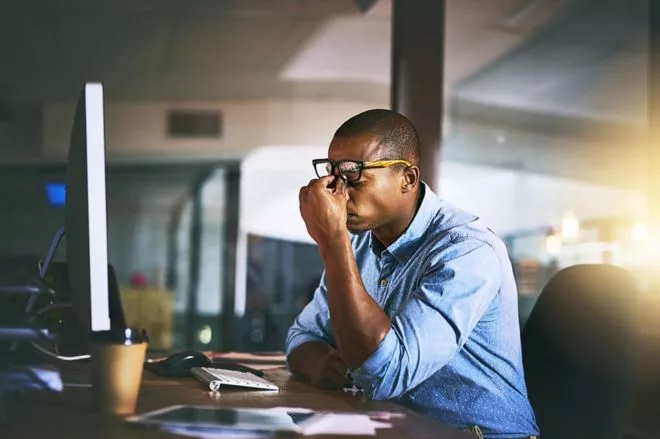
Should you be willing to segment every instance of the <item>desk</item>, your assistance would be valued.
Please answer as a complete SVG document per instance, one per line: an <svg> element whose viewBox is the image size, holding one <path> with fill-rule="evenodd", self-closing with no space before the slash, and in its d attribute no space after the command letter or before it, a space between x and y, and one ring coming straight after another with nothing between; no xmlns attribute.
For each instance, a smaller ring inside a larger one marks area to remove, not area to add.
<svg viewBox="0 0 660 439"><path fill-rule="evenodd" d="M439 439L471 439L471 435L450 429L432 420L394 403L367 401L362 396L353 396L342 391L320 391L292 377L286 369L282 368L265 371L265 377L281 387L281 392L266 392L246 390L225 390L215 396L206 390L195 379L163 379L145 369L137 412L142 413L172 405L183 404L214 405L224 407L268 407L284 406L341 411L384 410L406 413L405 419L394 421L394 428L379 430L376 437L387 439L409 438L416 439L430 438ZM67 387L60 395L26 394L12 408L8 422L4 427L0 426L0 438L62 439L117 439L184 438L177 436L125 423L120 419L93 413L90 408L91 388ZM89 365L60 365L65 382L85 380ZM325 436L310 436L317 439ZM339 439L339 436L327 436Z"/></svg>

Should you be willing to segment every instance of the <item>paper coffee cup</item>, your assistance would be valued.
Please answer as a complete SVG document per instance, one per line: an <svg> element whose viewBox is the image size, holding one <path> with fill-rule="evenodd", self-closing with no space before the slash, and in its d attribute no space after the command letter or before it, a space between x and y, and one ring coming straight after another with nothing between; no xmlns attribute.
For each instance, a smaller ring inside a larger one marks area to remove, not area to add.
<svg viewBox="0 0 660 439"><path fill-rule="evenodd" d="M137 331L127 329L122 333L111 331L94 332L90 340L90 348L92 372L92 400L94 409L98 412L119 415L129 415L135 413L138 398L141 384L147 345L146 341L141 338Z"/></svg>

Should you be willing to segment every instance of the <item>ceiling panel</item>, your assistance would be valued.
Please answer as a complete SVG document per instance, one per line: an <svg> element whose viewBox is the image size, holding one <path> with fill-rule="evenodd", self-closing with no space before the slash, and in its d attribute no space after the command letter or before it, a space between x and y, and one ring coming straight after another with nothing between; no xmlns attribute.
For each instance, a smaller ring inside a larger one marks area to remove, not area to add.
<svg viewBox="0 0 660 439"><path fill-rule="evenodd" d="M281 78L293 81L326 81L330 80L341 81L361 80L389 86L390 77L390 44L391 26L389 20L377 18L351 17L330 20L318 28L317 32L309 38L305 45L294 55L280 73Z"/></svg>
<svg viewBox="0 0 660 439"><path fill-rule="evenodd" d="M648 27L645 0L631 0L624 2L616 0L579 1L570 13L536 36L528 40L520 47L471 77L466 78L454 92L454 98L499 107L526 109L540 113L556 114L607 119L618 118L622 120L630 119L632 110L638 113L645 104L643 100L645 94L646 54L642 43Z"/></svg>
<svg viewBox="0 0 660 439"><path fill-rule="evenodd" d="M109 68L117 72L125 69L157 72L161 69L174 18L159 14L132 14L121 12L107 12L103 14L84 12L76 13L59 13L57 19L57 29L56 36L60 49L60 57L59 68L64 72L97 72Z"/></svg>
<svg viewBox="0 0 660 439"><path fill-rule="evenodd" d="M32 72L39 73L52 71L52 66L56 58L57 48L53 39L53 25L51 17L44 13L31 13L20 10L10 11L0 11L0 53L1 59L0 78L11 78L20 75L24 72Z"/></svg>
<svg viewBox="0 0 660 439"><path fill-rule="evenodd" d="M353 0L221 0L196 0L194 1L184 1L180 3L188 15L200 17L218 17L235 19L264 18L276 19L283 18L308 19L320 19L339 14L355 14L359 10Z"/></svg>
<svg viewBox="0 0 660 439"><path fill-rule="evenodd" d="M181 70L207 70L227 72L263 70L279 46L281 41L287 39L295 27L295 22L290 19L275 20L265 19L211 19L183 17L178 24L167 63L168 69Z"/></svg>
<svg viewBox="0 0 660 439"><path fill-rule="evenodd" d="M129 12L140 13L142 12L157 13L165 11L171 11L178 7L180 0L96 0L92 1L86 0L60 0L56 1L46 0L3 0L0 4L0 11L4 12L9 11L47 11L51 13L58 11L70 13L81 12L103 13L112 12Z"/></svg>
<svg viewBox="0 0 660 439"><path fill-rule="evenodd" d="M445 80L452 85L496 61L506 53L516 47L524 41L524 37L518 34L506 32L500 29L489 27L482 28L478 27L472 27L469 32L447 30L447 45L445 51Z"/></svg>

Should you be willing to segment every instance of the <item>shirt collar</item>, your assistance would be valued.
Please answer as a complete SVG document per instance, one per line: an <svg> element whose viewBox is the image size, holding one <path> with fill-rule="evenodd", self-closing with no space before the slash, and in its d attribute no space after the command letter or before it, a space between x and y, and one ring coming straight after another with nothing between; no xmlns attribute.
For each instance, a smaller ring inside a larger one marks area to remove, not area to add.
<svg viewBox="0 0 660 439"><path fill-rule="evenodd" d="M423 181L420 190L422 199L419 207L412 221L404 232L387 249L374 237L373 233L369 233L370 246L376 255L380 256L383 251L387 251L400 263L404 263L417 249L423 240L422 239L435 219L439 217L439 221L435 221L436 225L434 232L439 233L454 227L474 221L477 217L454 208L440 199Z"/></svg>

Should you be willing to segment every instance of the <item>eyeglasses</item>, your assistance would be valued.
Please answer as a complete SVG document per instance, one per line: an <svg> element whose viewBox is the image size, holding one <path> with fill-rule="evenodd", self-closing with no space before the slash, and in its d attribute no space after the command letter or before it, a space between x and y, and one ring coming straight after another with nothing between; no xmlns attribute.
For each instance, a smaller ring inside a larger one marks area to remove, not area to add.
<svg viewBox="0 0 660 439"><path fill-rule="evenodd" d="M312 162L316 173L319 178L334 174L336 170L344 181L350 183L357 182L361 177L363 169L381 168L385 168L400 164L407 166L413 166L408 161L402 160L382 160L367 162L356 160L349 160L333 161L329 159L314 159Z"/></svg>

